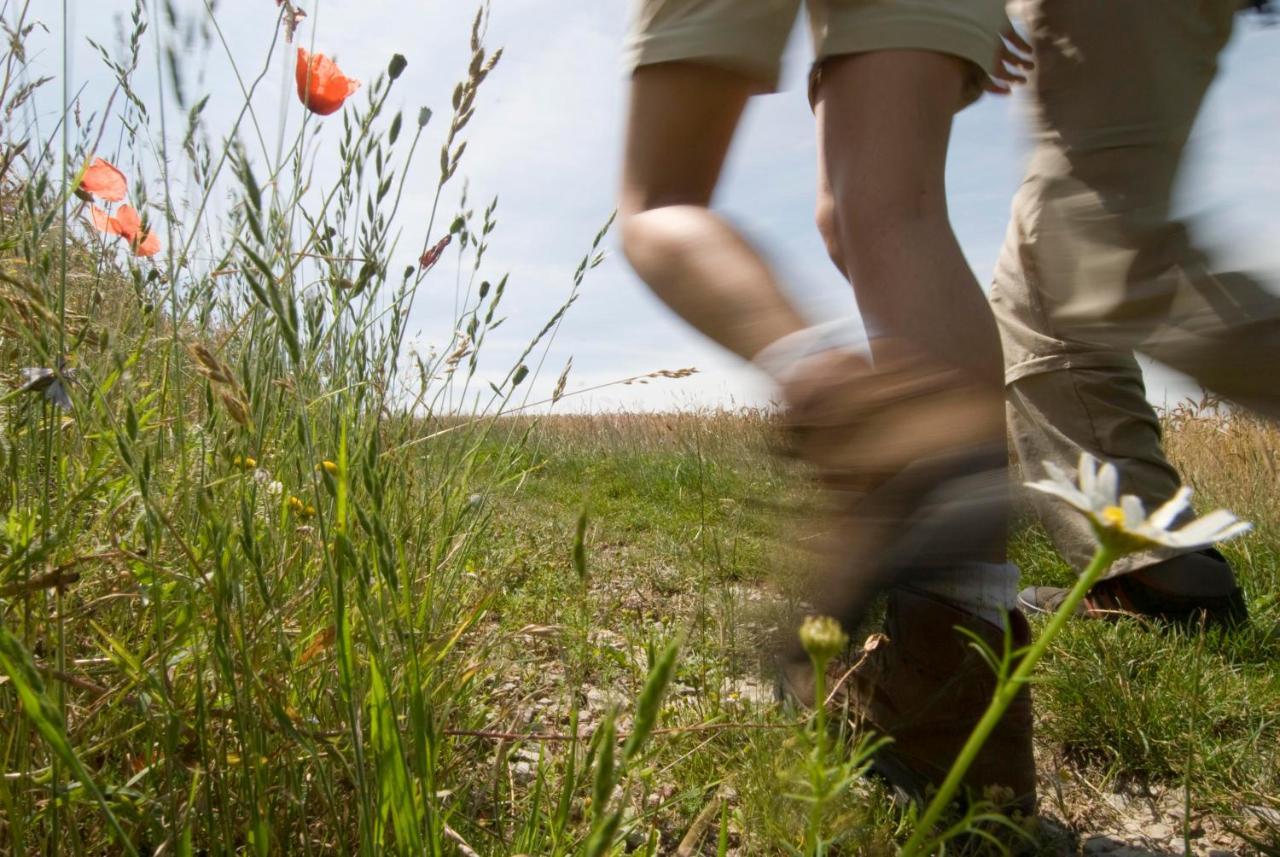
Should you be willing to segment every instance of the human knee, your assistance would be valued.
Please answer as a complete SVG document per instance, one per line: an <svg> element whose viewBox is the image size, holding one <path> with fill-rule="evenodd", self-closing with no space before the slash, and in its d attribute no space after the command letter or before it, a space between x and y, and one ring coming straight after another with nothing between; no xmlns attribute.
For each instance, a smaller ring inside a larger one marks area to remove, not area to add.
<svg viewBox="0 0 1280 857"><path fill-rule="evenodd" d="M815 222L821 238L832 261L839 270L845 272L845 267L840 240L839 228L836 216L836 205L833 195L828 191L819 195L815 212Z"/></svg>
<svg viewBox="0 0 1280 857"><path fill-rule="evenodd" d="M620 243L624 256L634 269L639 269L644 260L657 251L656 243L660 240L650 227L647 210L629 207L624 203L619 212L619 227Z"/></svg>
<svg viewBox="0 0 1280 857"><path fill-rule="evenodd" d="M678 265L687 255L695 230L687 228L690 214L696 213L686 210L701 208L697 206L664 206L653 208L629 208L624 205L620 214L620 241L624 255L635 271L644 279L648 280L655 269Z"/></svg>

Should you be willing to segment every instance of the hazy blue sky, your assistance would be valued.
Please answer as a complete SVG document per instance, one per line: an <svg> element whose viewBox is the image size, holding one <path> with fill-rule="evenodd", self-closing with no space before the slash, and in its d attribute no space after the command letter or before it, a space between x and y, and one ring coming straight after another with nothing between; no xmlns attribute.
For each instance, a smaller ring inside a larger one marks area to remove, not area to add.
<svg viewBox="0 0 1280 857"><path fill-rule="evenodd" d="M461 171L470 179L472 198L481 204L500 194L499 223L488 261L491 278L510 271L508 321L493 356L511 358L567 293L573 268L614 204L626 83L618 59L628 4L613 0L494 0L488 43L505 49L504 59L482 91ZM1182 197L1185 210L1202 217L1212 243L1229 248L1234 263L1280 270L1280 30L1242 21L1202 120ZM696 366L702 373L690 379L616 388L577 398L574 408L663 407L757 401L765 392L753 374L700 341L651 298L616 253L589 277L582 298L569 314L540 385L548 391L566 357L574 355L570 390L656 369ZM753 236L815 318L855 312L848 288L830 266L812 225L815 159L812 120L802 89L809 48L797 32L789 52L783 92L754 100L732 155L718 204ZM335 56L349 74L369 81L397 51L410 62L391 99L411 116L424 104L444 118L453 85L464 71L473 4L454 0L301 0L309 14L298 41ZM987 98L958 117L949 168L950 205L956 230L981 283L989 280L1024 161L1023 100ZM83 89L85 109L100 109L109 83L88 38L115 46L118 16L133 6L123 0L70 3L71 90ZM262 65L277 12L272 0L222 0L216 14L232 54L244 70ZM273 140L280 122L296 124L302 111L292 91L292 63L279 54L254 106L267 138ZM411 262L421 241L443 121L437 121L419 168L421 188L405 209L399 264ZM190 81L191 89L212 94L207 114L215 131L227 127L240 98L221 47L210 56L203 82ZM414 315L424 343L447 338L446 310L453 305L452 271L444 267L432 275L438 285ZM51 30L36 61L60 77L62 23L57 8L39 10ZM1153 399L1176 399L1187 390L1160 371L1148 381ZM44 128L57 116L57 102L47 97L38 107ZM155 94L156 76L151 66L138 77L139 92ZM336 145L340 121L334 116L318 145ZM203 3L175 0L179 7L199 9Z"/></svg>

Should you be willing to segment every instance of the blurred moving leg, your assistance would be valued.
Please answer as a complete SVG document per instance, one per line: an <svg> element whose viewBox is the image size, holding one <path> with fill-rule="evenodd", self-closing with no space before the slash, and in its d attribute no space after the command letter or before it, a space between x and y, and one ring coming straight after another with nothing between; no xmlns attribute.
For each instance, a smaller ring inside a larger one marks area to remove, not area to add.
<svg viewBox="0 0 1280 857"><path fill-rule="evenodd" d="M1082 451L1119 464L1125 491L1139 496L1148 507L1166 500L1181 480L1164 456L1158 419L1148 403L1133 351L1138 350L1196 379L1209 390L1270 417L1280 416L1280 382L1255 367L1270 364L1280 352L1280 301L1245 273L1217 272L1171 213L1171 199L1191 130L1229 35L1238 5L1230 0L1143 0L1121 3L1039 0L1030 4L1028 23L1038 62L1031 83L1035 98L1035 149L1018 195L991 296L1005 350L1010 428L1025 476L1037 478L1042 460L1051 460L1070 471ZM1236 591L1234 575L1220 556L1153 552L1124 558L1110 574L1137 573L1130 583L1213 600ZM1059 550L1074 567L1082 568L1092 553L1093 540L1084 521L1061 504L1036 502L1037 510Z"/></svg>

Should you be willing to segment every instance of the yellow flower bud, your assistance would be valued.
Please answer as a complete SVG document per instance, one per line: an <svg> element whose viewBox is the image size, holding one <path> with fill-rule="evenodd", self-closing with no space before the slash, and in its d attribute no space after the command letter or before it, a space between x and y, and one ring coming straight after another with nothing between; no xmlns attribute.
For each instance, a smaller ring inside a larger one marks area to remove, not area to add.
<svg viewBox="0 0 1280 857"><path fill-rule="evenodd" d="M807 653L817 661L824 663L840 653L848 645L849 639L836 619L826 616L812 616L805 619L799 631L800 640Z"/></svg>

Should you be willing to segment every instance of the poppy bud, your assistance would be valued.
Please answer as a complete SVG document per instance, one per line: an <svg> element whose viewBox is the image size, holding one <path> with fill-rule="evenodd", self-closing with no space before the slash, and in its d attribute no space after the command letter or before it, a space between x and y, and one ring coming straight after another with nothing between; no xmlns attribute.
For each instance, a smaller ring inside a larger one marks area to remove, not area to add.
<svg viewBox="0 0 1280 857"><path fill-rule="evenodd" d="M402 73L407 65L407 61L403 55L396 53L392 58L389 64L388 73L391 80L396 80Z"/></svg>

